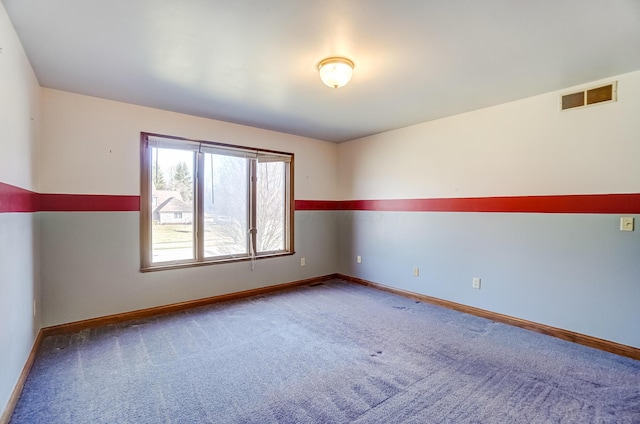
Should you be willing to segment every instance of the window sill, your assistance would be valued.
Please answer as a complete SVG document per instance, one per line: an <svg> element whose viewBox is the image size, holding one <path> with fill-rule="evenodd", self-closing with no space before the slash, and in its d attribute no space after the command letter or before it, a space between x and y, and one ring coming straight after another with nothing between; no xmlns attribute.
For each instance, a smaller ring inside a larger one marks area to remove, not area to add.
<svg viewBox="0 0 640 424"><path fill-rule="evenodd" d="M200 262L188 262L164 263L140 268L140 272L144 273L149 272L168 270L189 268L213 265L225 264L241 262L248 262L253 259L250 257L242 257L240 258L229 258L212 260L208 260ZM255 260L269 259L294 255L296 252L282 252L280 253L273 253L257 256Z"/></svg>

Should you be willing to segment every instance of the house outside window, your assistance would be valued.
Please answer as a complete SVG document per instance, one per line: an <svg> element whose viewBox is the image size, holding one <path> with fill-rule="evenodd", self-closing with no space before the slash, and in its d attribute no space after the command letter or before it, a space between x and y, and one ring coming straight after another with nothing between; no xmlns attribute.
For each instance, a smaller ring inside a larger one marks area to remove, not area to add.
<svg viewBox="0 0 640 424"><path fill-rule="evenodd" d="M145 133L141 133L141 271L244 260L293 254L293 154Z"/></svg>

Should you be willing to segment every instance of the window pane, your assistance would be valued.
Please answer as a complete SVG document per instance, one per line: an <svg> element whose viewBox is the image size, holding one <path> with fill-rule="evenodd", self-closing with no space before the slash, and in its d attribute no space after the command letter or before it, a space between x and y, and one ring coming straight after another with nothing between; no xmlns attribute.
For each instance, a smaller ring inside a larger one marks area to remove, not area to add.
<svg viewBox="0 0 640 424"><path fill-rule="evenodd" d="M258 255L282 255L293 251L291 198L293 154L265 151L252 148L152 134L142 132L141 137L141 215L140 254L142 271L158 270L199 264L222 263L232 260L249 260L254 247Z"/></svg>
<svg viewBox="0 0 640 424"><path fill-rule="evenodd" d="M257 164L257 252L281 251L285 249L285 227L286 187L285 172L288 165L282 162L268 162Z"/></svg>
<svg viewBox="0 0 640 424"><path fill-rule="evenodd" d="M152 224L151 236L152 240L152 263L194 259L194 223L193 168L195 152L191 151L160 148L153 148L151 162L152 183L151 198Z"/></svg>
<svg viewBox="0 0 640 424"><path fill-rule="evenodd" d="M249 161L245 158L206 153L204 159L204 257L238 255L248 255L248 165Z"/></svg>

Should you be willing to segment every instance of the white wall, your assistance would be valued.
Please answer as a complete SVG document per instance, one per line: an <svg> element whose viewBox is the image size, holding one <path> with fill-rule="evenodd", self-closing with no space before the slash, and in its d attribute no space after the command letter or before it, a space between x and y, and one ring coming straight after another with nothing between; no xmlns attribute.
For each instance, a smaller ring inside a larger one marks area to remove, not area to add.
<svg viewBox="0 0 640 424"><path fill-rule="evenodd" d="M295 215L295 256L258 260L253 272L248 262L144 273L139 273L139 212L42 212L43 326L52 325L271 285L334 273L336 268L336 228L335 211L297 211ZM291 152L295 154L295 199L336 199L337 145L285 134L43 88L43 112L41 161L42 193L140 195L140 131ZM306 267L300 267L300 257L306 257Z"/></svg>
<svg viewBox="0 0 640 424"><path fill-rule="evenodd" d="M346 211L339 215L339 272L372 281L625 344L640 348L640 310L637 303L640 296L640 215L636 214L636 232L620 232L618 214L497 213ZM339 145L339 186L342 199L401 199L552 195L640 193L640 71L605 79L618 81L618 102L562 112L558 111L559 92L543 95L393 131ZM472 276L482 278L482 290L471 289ZM420 277L412 276L413 267L420 267ZM355 263L356 255L362 255L362 264Z"/></svg>
<svg viewBox="0 0 640 424"><path fill-rule="evenodd" d="M43 140L41 152L42 193L140 195L139 144L140 131L290 152L295 154L295 198L300 199L336 199L336 186L337 146L331 143L250 127L107 100L43 88Z"/></svg>
<svg viewBox="0 0 640 424"><path fill-rule="evenodd" d="M39 328L39 319L32 316L32 302L39 298L38 237L38 214L24 213L4 213L0 212L0 350L2 358L0 365L0 410L4 410L33 344L35 336ZM35 158L36 144L40 113L39 85L5 10L4 6L0 3L0 102L0 182L28 190L37 190Z"/></svg>
<svg viewBox="0 0 640 424"><path fill-rule="evenodd" d="M640 71L603 80L618 80L618 102L559 112L559 91L421 124L341 144L339 148L340 199L419 198L614 193L640 192L640 144L637 139L640 132ZM590 87L599 83L594 82L584 86Z"/></svg>

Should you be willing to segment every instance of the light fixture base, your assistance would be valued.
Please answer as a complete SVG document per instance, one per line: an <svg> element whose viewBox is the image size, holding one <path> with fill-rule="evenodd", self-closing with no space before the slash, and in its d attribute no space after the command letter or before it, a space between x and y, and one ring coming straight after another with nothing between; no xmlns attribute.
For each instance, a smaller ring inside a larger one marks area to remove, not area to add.
<svg viewBox="0 0 640 424"><path fill-rule="evenodd" d="M347 84L351 79L353 71L354 65L353 61L343 57L330 57L321 61L318 65L321 80L326 85L333 88L340 88Z"/></svg>

